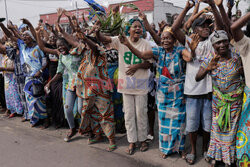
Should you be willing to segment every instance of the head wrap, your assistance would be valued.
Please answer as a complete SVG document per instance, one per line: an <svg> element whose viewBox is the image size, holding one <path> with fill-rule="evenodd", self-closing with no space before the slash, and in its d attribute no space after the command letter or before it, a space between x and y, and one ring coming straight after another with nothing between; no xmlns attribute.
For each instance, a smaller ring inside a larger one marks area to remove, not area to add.
<svg viewBox="0 0 250 167"><path fill-rule="evenodd" d="M223 30L219 30L217 31L215 30L211 35L210 39L212 44L214 44L220 41L225 40L229 40L227 33Z"/></svg>
<svg viewBox="0 0 250 167"><path fill-rule="evenodd" d="M24 28L28 26L25 24L21 24L18 29L19 31Z"/></svg>
<svg viewBox="0 0 250 167"><path fill-rule="evenodd" d="M32 38L33 41L37 41L36 40L32 34L31 31L27 30L23 32L27 34Z"/></svg>
<svg viewBox="0 0 250 167"><path fill-rule="evenodd" d="M130 35L129 31L133 23L136 21L140 22L141 25L143 30L143 34L145 34L146 33L145 28L142 21L137 17L133 17L135 18L130 19L126 25L125 30L125 34L126 36L130 36Z"/></svg>

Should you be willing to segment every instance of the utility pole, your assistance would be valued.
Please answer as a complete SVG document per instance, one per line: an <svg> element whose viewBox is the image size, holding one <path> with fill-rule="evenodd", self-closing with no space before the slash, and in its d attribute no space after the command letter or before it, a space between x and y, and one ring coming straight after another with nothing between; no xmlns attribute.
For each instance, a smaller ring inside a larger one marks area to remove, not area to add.
<svg viewBox="0 0 250 167"><path fill-rule="evenodd" d="M4 0L5 4L6 19L6 20L8 24L8 18L7 5L6 0Z"/></svg>

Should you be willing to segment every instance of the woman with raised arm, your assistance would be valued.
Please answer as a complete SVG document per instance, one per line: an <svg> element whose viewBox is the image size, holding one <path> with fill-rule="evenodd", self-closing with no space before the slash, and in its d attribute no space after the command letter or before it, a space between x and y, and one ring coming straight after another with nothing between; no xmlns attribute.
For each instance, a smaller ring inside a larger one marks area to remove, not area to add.
<svg viewBox="0 0 250 167"><path fill-rule="evenodd" d="M63 78L60 78L60 79L56 81L51 83L51 87L50 91L46 93L46 99L47 111L51 113L50 114L52 119L52 124L53 124L58 128L66 124L67 124L64 113L63 101L62 94L63 87L62 86ZM38 43L39 47L43 50L46 55L48 62L48 66L49 76L48 83L56 74L58 65L59 55L57 54L52 54L47 50L49 49L53 49L52 50L57 48L56 43L57 39L55 35L52 33L50 33L48 42L43 41L41 40L40 31L41 31L38 27L37 31L37 35ZM45 47L48 48L46 51Z"/></svg>
<svg viewBox="0 0 250 167"><path fill-rule="evenodd" d="M219 30L214 32L211 36L211 42L215 50L215 54L210 54L203 62L196 76L196 80L199 81L203 79L207 75L211 75L212 79L213 88L212 107L212 122L210 142L207 156L208 155L212 160L212 166L216 166L216 161L220 161L224 162L227 166L231 166L236 160L236 134L238 126L238 123L242 109L242 102L244 87L244 83L242 65L241 59L239 55L235 50L229 48L229 39L227 33L223 30Z"/></svg>
<svg viewBox="0 0 250 167"><path fill-rule="evenodd" d="M22 65L23 61L21 61L23 58L21 52L18 51L18 48L13 47L9 46L10 47L5 47L5 49L7 53L6 55L12 60L14 61L15 77L15 79L17 84L18 90L17 88L20 97L24 112L23 113L23 117L22 121L24 121L28 120L28 110L26 101L25 92L23 91L25 83L25 76L23 72ZM17 41L17 38L13 36L12 35L8 29L1 23L0 22L0 26L8 37L9 38L13 41Z"/></svg>
<svg viewBox="0 0 250 167"><path fill-rule="evenodd" d="M149 59L154 58L157 62L157 72L159 73L159 77L156 100L158 109L159 129L159 148L161 152L161 157L165 159L169 155L176 152L182 153L184 159L184 151L185 137L184 133L185 127L185 114L186 114L184 98L184 82L185 76L184 61L192 61L193 55L182 47L178 47L174 46L176 40L170 28L165 28L162 34L161 39L161 47L154 48L151 50L144 51L140 51L133 47L126 37L120 37L121 42L129 48L131 52L140 58L145 59ZM196 40L196 44L192 43L194 51L198 43L198 40Z"/></svg>
<svg viewBox="0 0 250 167"><path fill-rule="evenodd" d="M47 64L46 59L43 52L42 51L38 46L36 42L36 38L33 35L34 28L33 27L29 21L25 19L23 19L23 23L28 25L30 29L32 32L28 30L24 31L22 35L23 40L18 39L17 41L19 49L22 55L24 63L22 66L23 71L26 76L25 81L24 91L25 93L28 110L28 119L30 119L31 127L37 126L40 120L44 120L44 128L47 128L49 126L49 122L48 117L46 110L45 98L41 91L43 86L44 80L44 78L43 73L46 68Z"/></svg>
<svg viewBox="0 0 250 167"><path fill-rule="evenodd" d="M49 90L51 88L51 84L58 81L63 76L65 71L67 71L68 79L68 85L66 95L66 103L64 107L64 112L70 128L70 131L64 139L67 142L77 133L75 125L73 111L74 105L76 100L78 100L78 113L82 112L81 111L82 105L81 99L77 98L76 94L75 85L74 83L78 68L83 57L83 56L82 52L76 52L76 47L78 47L79 43L73 39L70 35L63 31L59 25L57 24L58 33L59 31L63 36L65 38L58 38L56 43L57 47L57 49L52 49L44 47L44 46L40 38L39 38L38 43L41 49L50 54L56 55L59 57L57 71L55 76L49 81L45 87L45 90ZM74 49L70 50L69 42L71 44ZM37 34L38 38L39 37L39 32Z"/></svg>
<svg viewBox="0 0 250 167"><path fill-rule="evenodd" d="M3 67L0 67L0 71L3 72L4 76L4 83L5 93L6 107L7 109L10 113L9 118L15 117L17 115L22 115L23 113L23 108L20 97L18 91L18 89L15 77L14 68L14 61L10 59L10 57L6 55L11 53L7 52L9 53L6 52L6 48L11 47L16 47L14 43L6 42L3 46L0 42L0 53L3 54L3 58L2 63Z"/></svg>
<svg viewBox="0 0 250 167"><path fill-rule="evenodd" d="M82 108L82 120L79 129L79 133L83 134L89 132L93 133L88 140L88 144L94 144L103 140L102 134L105 134L109 141L109 145L106 151L112 151L116 149L115 137L115 133L114 110L112 100L112 90L113 92L111 81L108 74L107 65L107 61L106 54L104 48L100 47L96 39L92 37L86 37L83 32L77 32L77 36L84 41L87 45L89 49L85 53L85 55L78 70L76 81L77 96L83 99ZM83 43L77 49L81 50Z"/></svg>
<svg viewBox="0 0 250 167"><path fill-rule="evenodd" d="M184 93L186 96L186 130L189 136L190 140L191 148L191 152L186 156L186 160L188 164L195 164L197 149L196 150L197 140L197 133L201 122L202 128L202 136L203 140L202 145L202 153L204 158L207 159L207 153L209 141L211 127L212 117L212 81L211 76L207 75L204 79L199 82L195 81L195 77L199 69L202 62L213 50L211 42L209 39L212 29L210 26L213 22L212 18L204 17L198 17L192 24L192 28L194 33L198 34L199 42L197 47L195 51L195 58L191 61L187 63L186 71L186 75L184 89ZM182 22L187 13L193 6L192 2L188 0L185 7L172 26L172 30L179 42L183 45L188 48L187 42L192 40L182 32L181 27ZM199 0L206 3L210 6L214 16L215 20L216 27L219 29L223 29L223 22L214 2L214 0Z"/></svg>
<svg viewBox="0 0 250 167"><path fill-rule="evenodd" d="M110 43L112 47L118 50L119 56L118 92L123 94L123 103L125 118L125 123L129 145L128 149L126 151L127 154L131 155L135 152L136 146L136 142L141 142L140 151L143 152L148 150L147 137L147 127L148 123L147 112L147 94L149 90L148 84L149 76L149 71L150 63L142 60L136 56L124 45L120 42L118 37L111 37L105 36L97 30L96 34L98 39L102 42ZM150 44L145 40L141 38L144 32L144 27L142 21L137 18L133 18L129 20L129 24L126 28L126 34L133 45L141 51L150 50L151 48Z"/></svg>

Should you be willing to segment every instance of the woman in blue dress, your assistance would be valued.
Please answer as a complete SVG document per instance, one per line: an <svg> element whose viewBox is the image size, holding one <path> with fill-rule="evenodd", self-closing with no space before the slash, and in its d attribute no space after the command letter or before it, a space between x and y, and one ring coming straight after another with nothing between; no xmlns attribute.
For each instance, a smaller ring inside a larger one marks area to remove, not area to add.
<svg viewBox="0 0 250 167"><path fill-rule="evenodd" d="M152 58L156 60L157 64L157 75L159 76L156 99L157 103L159 124L159 148L161 153L161 157L165 159L169 155L176 152L183 153L184 149L185 139L184 133L185 127L185 113L184 90L184 81L185 77L184 68L184 60L189 62L192 58L191 53L182 47L177 47L174 45L176 40L173 35L171 28L166 28L161 36L161 41L162 45L151 50L143 52L143 53L139 51L130 44L126 37L120 37L121 42L125 45L138 57L147 60Z"/></svg>

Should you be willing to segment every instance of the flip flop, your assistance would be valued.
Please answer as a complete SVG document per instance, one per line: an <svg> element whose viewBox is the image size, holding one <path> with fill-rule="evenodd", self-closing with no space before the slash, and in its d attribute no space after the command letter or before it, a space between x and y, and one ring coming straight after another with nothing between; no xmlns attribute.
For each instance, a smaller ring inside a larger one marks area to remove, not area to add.
<svg viewBox="0 0 250 167"><path fill-rule="evenodd" d="M160 157L164 159L168 158L167 157L167 155L161 152L160 153Z"/></svg>
<svg viewBox="0 0 250 167"><path fill-rule="evenodd" d="M144 142L141 144L140 151L143 152L144 152L148 150L149 148L148 143Z"/></svg>
<svg viewBox="0 0 250 167"><path fill-rule="evenodd" d="M204 158L207 163L210 163L211 159L207 154L207 152L204 152L203 155Z"/></svg>
<svg viewBox="0 0 250 167"><path fill-rule="evenodd" d="M109 145L109 147L107 149L108 152L111 152L115 150L116 148L117 150L117 146L115 144L113 145Z"/></svg>
<svg viewBox="0 0 250 167"><path fill-rule="evenodd" d="M72 133L67 135L64 139L65 142L69 142L71 138L77 134L77 131L75 131Z"/></svg>
<svg viewBox="0 0 250 167"><path fill-rule="evenodd" d="M134 145L132 148L128 148L126 151L127 154L129 155L133 155L135 151L136 147Z"/></svg>
<svg viewBox="0 0 250 167"><path fill-rule="evenodd" d="M93 138L95 139L88 139L88 145L95 144L100 142L104 139L100 138L102 139L97 139Z"/></svg>
<svg viewBox="0 0 250 167"><path fill-rule="evenodd" d="M11 113L8 118L12 118L16 116L16 113Z"/></svg>
<svg viewBox="0 0 250 167"><path fill-rule="evenodd" d="M193 165L194 164L196 159L196 155L194 154L187 154L186 157L186 161L189 165Z"/></svg>

